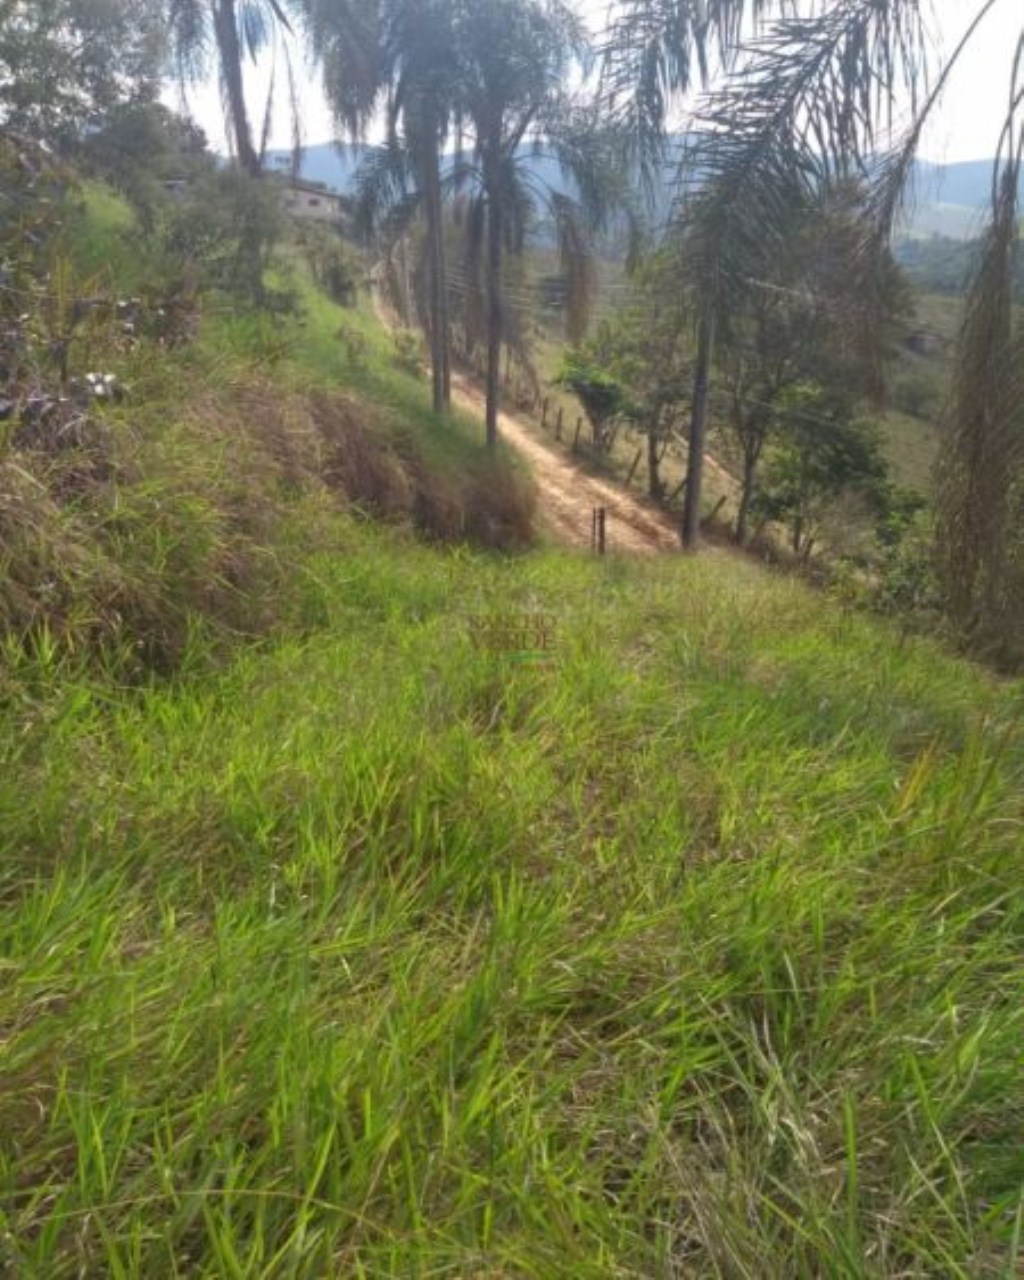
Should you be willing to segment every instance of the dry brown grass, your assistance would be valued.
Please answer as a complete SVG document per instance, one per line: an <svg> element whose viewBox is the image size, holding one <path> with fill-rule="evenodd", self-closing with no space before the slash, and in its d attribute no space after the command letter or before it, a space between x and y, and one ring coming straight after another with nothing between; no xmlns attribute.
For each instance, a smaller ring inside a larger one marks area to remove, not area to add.
<svg viewBox="0 0 1024 1280"><path fill-rule="evenodd" d="M532 538L533 495L527 483L500 461L465 453L458 466L429 455L404 424L344 393L299 394L249 373L189 396L169 420L151 407L120 406L87 434L32 437L0 457L0 630L13 637L45 634L65 649L117 646L141 669L174 669L199 619L235 636L264 633L287 609L287 587L296 558L323 544L329 528L336 542L338 511L409 527L428 539L513 548Z"/></svg>

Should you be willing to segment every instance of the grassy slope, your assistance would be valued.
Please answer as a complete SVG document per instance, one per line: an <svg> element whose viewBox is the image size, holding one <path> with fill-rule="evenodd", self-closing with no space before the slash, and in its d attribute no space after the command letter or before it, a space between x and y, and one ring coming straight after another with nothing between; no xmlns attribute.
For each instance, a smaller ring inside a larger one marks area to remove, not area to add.
<svg viewBox="0 0 1024 1280"><path fill-rule="evenodd" d="M329 550L308 550L288 584L291 624L221 668L125 690L47 649L9 659L0 694L0 1259L25 1276L323 1276L1014 1275L1020 1244L1024 906L1020 900L1024 693L726 556L627 564L551 553L513 558L422 544L334 512ZM470 619L511 608L557 615L555 662L545 669L472 648Z"/></svg>
<svg viewBox="0 0 1024 1280"><path fill-rule="evenodd" d="M941 429L938 416L948 383L950 354L946 351L920 356L905 351L894 367L893 378L912 375L930 382L936 389L936 405L927 416L914 416L893 406L876 415L880 442L894 482L929 497L933 489L933 473L941 441ZM533 354L553 418L559 406L563 407L566 436L571 441L581 407L574 394L551 384L560 369L564 342L552 325L538 327ZM961 309L960 299L934 294L919 294L917 305L917 326L952 345L958 326ZM623 430L617 440L610 457L600 460L602 468L623 481L632 469L641 440ZM720 498L727 498L721 510L724 519L735 518L734 488L725 485L713 470L706 478L705 510L715 509ZM676 444L667 453L660 471L669 493L675 492L683 478L685 467L685 448ZM633 474L633 487L642 491L646 483L646 459L644 455ZM719 461L728 465L728 449L720 438L715 453ZM585 446L589 430L585 424L581 438Z"/></svg>
<svg viewBox="0 0 1024 1280"><path fill-rule="evenodd" d="M259 634L289 617L289 583L312 548L334 542L336 515L346 508L408 525L441 542L467 538L489 545L522 546L532 535L533 488L510 457L487 457L480 424L460 416L443 422L430 411L428 386L394 366L392 343L366 311L335 307L294 264L287 282L297 294L302 312L289 316L247 314L226 298L208 297L196 340L166 351L150 342L128 351L104 314L75 330L71 368L115 373L128 391L123 403L95 409L77 435L44 425L0 454L0 631L7 635L35 634L79 652L102 649L121 667L129 654L167 671L217 638ZM72 289L117 296L147 289L146 243L125 239L132 222L125 206L101 187L88 189L85 216L75 216L66 271Z"/></svg>
<svg viewBox="0 0 1024 1280"><path fill-rule="evenodd" d="M310 634L242 654L224 674L131 694L39 672L4 712L5 765L0 784L3 1073L0 1182L5 1248L18 1275L163 1275L484 1274L1011 1275L1019 1229L1022 990L1022 692L836 611L797 587L723 558L622 565L551 555L510 561L427 549L352 525L345 550L311 566L306 585ZM559 616L556 666L537 670L471 648L466 616L503 608L550 609Z"/></svg>

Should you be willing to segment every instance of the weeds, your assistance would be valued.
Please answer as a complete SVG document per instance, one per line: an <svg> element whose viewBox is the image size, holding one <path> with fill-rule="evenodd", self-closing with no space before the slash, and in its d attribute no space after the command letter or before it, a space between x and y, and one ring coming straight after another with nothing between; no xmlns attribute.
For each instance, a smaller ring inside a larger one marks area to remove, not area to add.
<svg viewBox="0 0 1024 1280"><path fill-rule="evenodd" d="M559 556L507 562L425 548L354 524L343 549L312 564L304 586L321 628L239 656L230 669L123 696L35 659L52 672L28 699L6 706L2 873L5 1055L0 1193L11 1265L24 1274L222 1272L251 1275L488 1273L602 1275L1012 1275L1019 1246L1020 976L1021 695L912 641L901 646L863 619L834 634L832 608L792 584L697 561L614 567ZM466 619L481 610L541 607L560 619L553 666L523 669L474 647Z"/></svg>
<svg viewBox="0 0 1024 1280"><path fill-rule="evenodd" d="M104 437L75 450L8 454L0 472L3 640L0 681L0 1266L16 1276L739 1276L1012 1276L1021 1270L1024 979L1022 691L738 559L589 560L564 554L497 557L452 541L497 520L513 544L528 532L521 480L504 464L478 463L465 435L428 414L421 386L390 368L387 340L358 309L345 322L365 343L339 391L338 309L310 292L305 323L271 334L236 316L210 317L200 342L163 356L125 355L126 402L103 410ZM549 662L532 666L474 642L474 619L515 615L553 619ZM251 343L288 342L272 375L253 372Z"/></svg>

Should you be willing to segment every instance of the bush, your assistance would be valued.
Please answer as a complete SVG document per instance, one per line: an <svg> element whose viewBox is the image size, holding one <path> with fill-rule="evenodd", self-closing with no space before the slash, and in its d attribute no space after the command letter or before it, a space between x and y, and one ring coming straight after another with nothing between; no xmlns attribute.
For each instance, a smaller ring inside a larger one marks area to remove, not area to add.
<svg viewBox="0 0 1024 1280"><path fill-rule="evenodd" d="M935 376L922 372L909 372L901 376L894 381L891 394L891 402L896 409L910 416L923 419L933 419L941 408L942 392Z"/></svg>
<svg viewBox="0 0 1024 1280"><path fill-rule="evenodd" d="M350 307L355 304L363 271L362 264L357 254L346 245L336 230L314 223L301 226L297 234L297 240L316 283L327 296L338 305Z"/></svg>
<svg viewBox="0 0 1024 1280"><path fill-rule="evenodd" d="M394 366L404 372L414 377L421 377L424 372L424 364L420 340L415 332L408 330L396 330L393 335L394 352L392 357Z"/></svg>

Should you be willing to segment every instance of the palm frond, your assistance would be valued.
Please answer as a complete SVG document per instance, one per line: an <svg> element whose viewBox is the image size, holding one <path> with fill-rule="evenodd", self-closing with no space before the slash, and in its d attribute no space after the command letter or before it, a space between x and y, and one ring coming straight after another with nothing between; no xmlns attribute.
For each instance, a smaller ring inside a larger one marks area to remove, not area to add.
<svg viewBox="0 0 1024 1280"><path fill-rule="evenodd" d="M785 240L794 209L815 201L822 189L853 174L866 174L873 166L875 154L893 124L893 96L901 85L915 102L928 73L928 39L921 15L921 0L841 0L809 17L788 16L777 20L750 48L748 60L723 89L706 97L696 115L701 131L685 160L684 204L686 221L697 230L691 241L706 298L721 310L742 291L746 278L760 275Z"/></svg>
<svg viewBox="0 0 1024 1280"><path fill-rule="evenodd" d="M335 119L350 137L362 139L382 99L388 80L383 33L384 14L379 0L303 0L310 43L318 52L325 94Z"/></svg>
<svg viewBox="0 0 1024 1280"><path fill-rule="evenodd" d="M170 0L166 11L169 30L169 44L175 68L182 86L199 81L207 75L213 44L208 7L204 0Z"/></svg>
<svg viewBox="0 0 1024 1280"><path fill-rule="evenodd" d="M553 195L550 202L556 233L560 262L566 283L566 329L568 341L574 345L581 341L588 325L591 305L596 291L596 272L595 257L585 217L579 204L563 195Z"/></svg>
<svg viewBox="0 0 1024 1280"><path fill-rule="evenodd" d="M241 42L249 58L254 61L267 42L269 34L265 14L259 5L254 3L245 3L240 6L237 17Z"/></svg>
<svg viewBox="0 0 1024 1280"><path fill-rule="evenodd" d="M398 145L374 149L365 157L355 174L355 225L358 233L366 238L378 235L387 243L404 233L422 203L422 193L416 186L409 153Z"/></svg>
<svg viewBox="0 0 1024 1280"><path fill-rule="evenodd" d="M544 150L556 160L563 176L572 181L580 205L589 225L595 232L604 230L613 216L625 217L632 231L639 224L640 219L620 134L603 123L592 108L570 104L566 109L549 115L546 125Z"/></svg>
<svg viewBox="0 0 1024 1280"><path fill-rule="evenodd" d="M744 23L761 18L772 0L618 0L599 48L601 62L600 95L608 113L628 141L646 184L652 187L658 176L664 156L664 137L673 102L699 84L707 85L714 61L729 66L737 52Z"/></svg>
<svg viewBox="0 0 1024 1280"><path fill-rule="evenodd" d="M1024 322L1015 303L1015 280L1021 249L1021 178L1024 171L1024 33L1017 48L1008 112L1001 136L990 219L968 296L958 344L949 414L949 430L939 469L939 560L951 612L967 636L998 657L1024 632Z"/></svg>
<svg viewBox="0 0 1024 1280"><path fill-rule="evenodd" d="M883 157L874 168L871 201L872 221L875 246L890 239L899 216L907 207L914 195L913 188L914 163L924 129L979 28L1000 0L985 0L974 15L951 53L945 60L926 97L915 112L914 119L895 149Z"/></svg>

